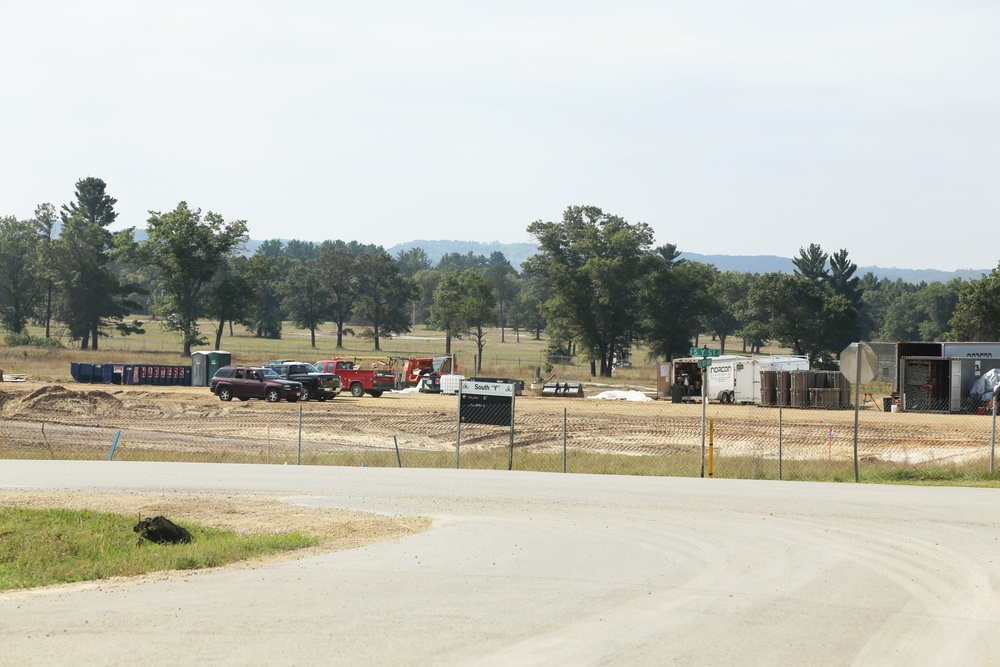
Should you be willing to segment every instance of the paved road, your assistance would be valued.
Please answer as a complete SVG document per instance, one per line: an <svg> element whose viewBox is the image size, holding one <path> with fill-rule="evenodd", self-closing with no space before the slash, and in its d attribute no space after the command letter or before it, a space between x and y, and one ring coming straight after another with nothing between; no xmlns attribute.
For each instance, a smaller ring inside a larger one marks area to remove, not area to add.
<svg viewBox="0 0 1000 667"><path fill-rule="evenodd" d="M996 664L1000 661L1000 493L994 490L473 471L195 464L0 461L0 488L169 491L247 491L287 494L287 502L436 518L433 530L400 540L249 570L220 570L174 579L90 590L66 589L40 595L0 594L0 665L127 664L559 665Z"/></svg>

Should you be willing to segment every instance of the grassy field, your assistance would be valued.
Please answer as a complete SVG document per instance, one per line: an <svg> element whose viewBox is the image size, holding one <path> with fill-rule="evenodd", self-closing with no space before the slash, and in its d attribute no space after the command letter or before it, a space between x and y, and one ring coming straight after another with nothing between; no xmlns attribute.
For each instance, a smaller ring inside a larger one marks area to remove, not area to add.
<svg viewBox="0 0 1000 667"><path fill-rule="evenodd" d="M222 349L232 353L234 363L258 364L270 359L296 359L310 362L335 356L370 361L444 354L445 350L445 333L418 325L410 334L381 341L381 351L376 351L370 342L359 337L344 337L344 349L337 351L335 334L329 325L317 332L316 347L311 347L309 332L285 323L282 340L259 339L239 327L235 327L231 336L228 328L222 339ZM70 363L75 361L88 363L189 364L190 360L183 357L177 334L166 330L161 323L149 321L145 325L146 333L139 336L101 338L99 351L80 350L63 336L64 349L49 349L0 345L0 368L8 373L26 374L37 380L67 382L71 380ZM558 380L591 381L589 363L581 359L572 364L558 364L546 372L545 348L548 342L543 338L536 340L531 333L493 330L487 334L483 356L481 377L506 377L531 381L537 368L545 379L552 375ZM657 364L642 347L633 351L631 368L617 369L612 379L602 378L601 382L615 386L656 388ZM452 339L452 351L459 361L459 373L471 376L477 354L475 342L469 339ZM775 346L765 349L763 353L788 353L786 349ZM28 327L33 336L44 336L44 331L38 327ZM212 332L212 324L203 322L202 332ZM701 340L702 345L717 347L717 343ZM729 345L728 352L738 353L738 346ZM214 336L206 335L214 344ZM213 349L207 346L195 349Z"/></svg>
<svg viewBox="0 0 1000 667"><path fill-rule="evenodd" d="M191 544L159 545L147 542L139 543L132 527L137 519L116 514L64 509L29 509L13 507L0 509L0 590L7 590L136 575L165 570L189 570L220 566L253 557L316 545L321 539L296 533L242 537L230 532L206 526L191 524L183 525L195 536Z"/></svg>
<svg viewBox="0 0 1000 667"><path fill-rule="evenodd" d="M381 341L381 350L376 352L370 341L354 337L346 337L344 350L336 350L336 335L328 329L317 333L316 348L311 347L309 332L297 329L286 323L281 340L260 339L237 327L231 336L228 330L222 339L222 349L232 353L234 363L258 364L270 359L283 358L314 361L335 356L370 361L413 356L432 356L445 353L445 337L442 332L418 327L408 335ZM26 374L35 379L66 382L71 380L70 363L76 361L89 363L188 364L191 360L183 358L177 335L166 330L158 322L147 322L144 335L102 338L99 351L83 350L63 339L64 348L57 349L0 346L0 368L9 373ZM502 342L500 329L489 331L483 357L482 375L532 380L535 368L545 368L545 342L523 332L519 336L507 329ZM621 384L655 384L655 364L637 356L634 368L622 370L613 382ZM474 340L452 340L452 352L458 357L460 373L471 375L477 352ZM584 380L589 377L589 364L560 365L552 370L560 379ZM33 327L28 329L32 335L43 335L43 330ZM213 349L207 346L195 349ZM202 329L211 330L207 324Z"/></svg>

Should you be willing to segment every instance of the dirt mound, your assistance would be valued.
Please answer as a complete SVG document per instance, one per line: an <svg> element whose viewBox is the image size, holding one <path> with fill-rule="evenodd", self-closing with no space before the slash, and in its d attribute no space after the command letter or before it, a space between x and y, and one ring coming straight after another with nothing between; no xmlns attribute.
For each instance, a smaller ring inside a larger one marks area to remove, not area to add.
<svg viewBox="0 0 1000 667"><path fill-rule="evenodd" d="M120 412L123 405L119 399L104 391L94 390L84 392L69 390L60 385L46 385L35 390L25 396L15 398L6 394L0 402L0 410L6 418L36 419L41 418L51 418L56 415L92 416Z"/></svg>

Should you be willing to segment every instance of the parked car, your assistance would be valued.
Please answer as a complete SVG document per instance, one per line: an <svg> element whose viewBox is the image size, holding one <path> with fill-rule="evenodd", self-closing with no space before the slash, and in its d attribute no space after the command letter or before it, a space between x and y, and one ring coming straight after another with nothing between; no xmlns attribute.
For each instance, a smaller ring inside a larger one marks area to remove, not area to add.
<svg viewBox="0 0 1000 667"><path fill-rule="evenodd" d="M296 381L302 384L302 395L301 400L306 401L314 398L320 401L336 398L342 388L341 378L333 373L322 372L312 364L288 360L270 360L263 367L273 370L283 379Z"/></svg>
<svg viewBox="0 0 1000 667"><path fill-rule="evenodd" d="M212 378L209 389L223 401L230 401L234 397L242 401L252 398L264 399L270 402L277 402L283 399L292 402L299 400L302 390L302 383L282 379L277 373L267 368L240 366L226 366L219 369Z"/></svg>

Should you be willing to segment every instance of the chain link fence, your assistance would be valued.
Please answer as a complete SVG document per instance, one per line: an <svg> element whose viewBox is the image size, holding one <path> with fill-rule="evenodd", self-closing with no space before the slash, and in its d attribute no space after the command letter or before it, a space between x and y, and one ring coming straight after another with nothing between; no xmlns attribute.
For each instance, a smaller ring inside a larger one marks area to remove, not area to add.
<svg viewBox="0 0 1000 667"><path fill-rule="evenodd" d="M857 431L853 406L842 409L807 409L731 404L676 404L666 400L604 400L589 398L518 396L513 404L513 425L501 415L471 422L459 419L459 397L391 392L380 398L342 396L333 401L300 403L221 402L207 391L178 388L179 396L164 390L70 388L54 385L19 394L0 392L0 458L99 459L121 461L172 461L316 465L481 468L583 473L723 477L727 478L854 481L856 473L863 480L992 474L996 414L949 414L886 412L873 398L859 409Z"/></svg>

